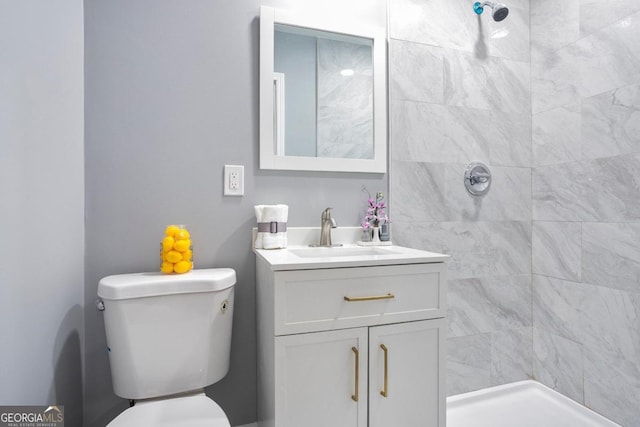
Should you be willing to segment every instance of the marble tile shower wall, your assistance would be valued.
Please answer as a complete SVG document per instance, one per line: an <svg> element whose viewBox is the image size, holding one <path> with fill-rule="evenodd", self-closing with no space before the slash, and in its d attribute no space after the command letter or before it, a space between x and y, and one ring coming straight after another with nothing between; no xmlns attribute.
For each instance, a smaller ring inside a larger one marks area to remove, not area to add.
<svg viewBox="0 0 640 427"><path fill-rule="evenodd" d="M534 377L626 427L640 427L640 254L640 3L636 0L595 1L591 0L531 0L532 150L532 242L534 354Z"/></svg>
<svg viewBox="0 0 640 427"><path fill-rule="evenodd" d="M531 120L529 10L529 0L511 0L509 19L496 24L487 12L479 18L473 11L471 0L390 0L390 139L391 153L390 192L393 209L393 238L397 243L454 255L449 270L448 395L530 378L533 367L531 265ZM467 194L463 184L463 175L467 164L475 160L489 164L494 178L490 193L482 199L474 199Z"/></svg>

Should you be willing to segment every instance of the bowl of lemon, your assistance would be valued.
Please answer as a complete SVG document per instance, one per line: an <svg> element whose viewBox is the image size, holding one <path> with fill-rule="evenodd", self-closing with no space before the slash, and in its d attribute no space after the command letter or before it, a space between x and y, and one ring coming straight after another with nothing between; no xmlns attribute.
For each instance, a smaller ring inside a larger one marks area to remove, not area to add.
<svg viewBox="0 0 640 427"><path fill-rule="evenodd" d="M183 274L193 270L193 265L192 259L193 255L190 234L185 225L168 225L165 230L165 235L161 242L161 272L167 274Z"/></svg>

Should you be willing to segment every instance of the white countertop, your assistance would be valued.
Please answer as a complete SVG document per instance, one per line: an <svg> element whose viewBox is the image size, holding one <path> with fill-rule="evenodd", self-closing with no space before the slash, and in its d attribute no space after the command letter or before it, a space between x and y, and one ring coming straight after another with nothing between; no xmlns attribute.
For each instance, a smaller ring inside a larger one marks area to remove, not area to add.
<svg viewBox="0 0 640 427"><path fill-rule="evenodd" d="M370 266L396 265L441 262L447 261L450 257L449 255L441 254L394 245L386 246L358 246L354 240L361 235L361 229L357 227L343 227L334 230L334 243L342 243L342 246L327 248L310 248L308 244L315 243L319 232L318 228L303 227L298 228L290 227L288 233L289 246L285 249L254 249L255 255L265 261L273 271Z"/></svg>
<svg viewBox="0 0 640 427"><path fill-rule="evenodd" d="M396 265L443 262L449 259L449 255L435 253L398 246L363 247L352 244L346 244L342 247L332 248L327 248L322 257L309 257L297 255L296 252L309 250L309 246L290 246L285 249L275 249L271 250L255 249L256 256L260 257L268 263L273 271L350 267ZM374 247L378 254L356 254L352 256L330 256L331 250L350 249L355 249L355 252L364 252Z"/></svg>

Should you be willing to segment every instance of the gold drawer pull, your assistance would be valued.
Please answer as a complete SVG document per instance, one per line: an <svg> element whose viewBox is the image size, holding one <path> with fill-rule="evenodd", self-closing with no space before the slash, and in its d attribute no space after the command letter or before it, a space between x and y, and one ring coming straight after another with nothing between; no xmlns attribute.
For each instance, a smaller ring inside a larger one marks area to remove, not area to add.
<svg viewBox="0 0 640 427"><path fill-rule="evenodd" d="M384 354L384 377L383 390L379 393L384 397L388 397L388 348L383 344L381 344L380 347L383 350Z"/></svg>
<svg viewBox="0 0 640 427"><path fill-rule="evenodd" d="M344 300L350 302L357 302L368 301L381 300L392 299L396 297L392 294L389 293L385 295L370 296L360 297L354 297L344 296Z"/></svg>
<svg viewBox="0 0 640 427"><path fill-rule="evenodd" d="M357 402L358 401L359 389L359 352L357 348L356 347L352 347L352 351L354 352L355 356L355 388L354 393L351 397L353 401Z"/></svg>

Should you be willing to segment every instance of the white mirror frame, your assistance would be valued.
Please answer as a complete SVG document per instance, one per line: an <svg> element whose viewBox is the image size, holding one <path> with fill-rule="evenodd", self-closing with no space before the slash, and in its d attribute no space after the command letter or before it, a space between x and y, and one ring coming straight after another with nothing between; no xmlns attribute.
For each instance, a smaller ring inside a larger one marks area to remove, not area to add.
<svg viewBox="0 0 640 427"><path fill-rule="evenodd" d="M260 11L260 169L279 170L330 171L348 172L387 173L387 107L386 84L386 29L357 23L336 23L332 24L313 16L292 13L284 10L261 6ZM274 136L274 124L277 118L274 106L274 35L275 23L373 39L373 72L374 98L373 102L374 126L374 159L356 159L290 156L278 155L278 142Z"/></svg>

